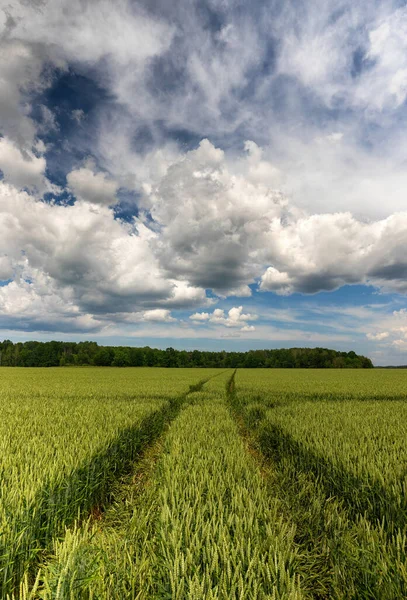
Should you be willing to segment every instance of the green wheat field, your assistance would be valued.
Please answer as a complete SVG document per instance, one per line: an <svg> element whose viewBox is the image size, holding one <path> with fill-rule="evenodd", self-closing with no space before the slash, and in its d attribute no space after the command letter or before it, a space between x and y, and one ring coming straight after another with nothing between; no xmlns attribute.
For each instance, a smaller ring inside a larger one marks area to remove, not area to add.
<svg viewBox="0 0 407 600"><path fill-rule="evenodd" d="M235 600L368 599L407 599L407 371L401 370L179 369L161 368L5 369L0 369L0 598L10 600L49 599L175 599Z"/></svg>

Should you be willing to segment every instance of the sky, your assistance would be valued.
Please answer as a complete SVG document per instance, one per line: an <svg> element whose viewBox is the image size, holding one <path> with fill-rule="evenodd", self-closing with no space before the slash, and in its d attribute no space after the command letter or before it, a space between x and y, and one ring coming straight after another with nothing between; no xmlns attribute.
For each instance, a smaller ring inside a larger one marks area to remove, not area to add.
<svg viewBox="0 0 407 600"><path fill-rule="evenodd" d="M229 350L306 346L321 346L366 354L376 365L407 364L407 3L399 1L325 0L298 1L244 0L0 0L0 340L95 340L102 344Z"/></svg>

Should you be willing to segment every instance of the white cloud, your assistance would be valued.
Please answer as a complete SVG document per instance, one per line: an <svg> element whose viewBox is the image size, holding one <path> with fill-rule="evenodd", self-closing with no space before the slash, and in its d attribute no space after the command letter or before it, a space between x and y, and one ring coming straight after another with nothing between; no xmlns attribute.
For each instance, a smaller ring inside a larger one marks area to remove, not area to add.
<svg viewBox="0 0 407 600"><path fill-rule="evenodd" d="M403 352L407 351L407 340L403 339L397 339L392 342L392 346L396 348L398 350Z"/></svg>
<svg viewBox="0 0 407 600"><path fill-rule="evenodd" d="M369 47L367 53L367 59L373 61L373 67L365 74L356 90L356 100L368 106L380 110L397 108L405 101L407 94L407 10L405 6L391 13L379 18L377 23L369 30Z"/></svg>
<svg viewBox="0 0 407 600"><path fill-rule="evenodd" d="M0 278L16 277L17 288L6 286L2 294L4 313L13 319L12 302L37 323L40 312L54 314L59 297L68 312L74 307L76 319L108 320L113 315L143 320L149 310L167 322L173 309L205 309L214 303L204 291L209 288L220 297L250 297L253 284L281 295L331 290L345 284L370 283L382 289L407 293L406 142L403 107L407 94L407 9L386 1L376 11L368 4L344 2L341 6L319 0L311 6L286 2L277 15L264 6L260 20L253 4L243 18L232 3L211 3L211 9L220 23L215 32L196 3L175 5L118 1L10 2L1 17L0 85L4 92L0 99L0 165L5 181L0 184ZM81 108L67 113L83 130L93 122L91 150L98 160L67 173L68 186L79 200L73 207L51 206L38 201L43 192L55 190L46 179L45 143L37 136L57 130L58 110L51 110L36 96L53 83L56 67L92 77L110 98L89 119ZM140 217L129 224L119 222L109 208L116 203L119 185L140 192ZM249 319L239 306L231 311L198 312L190 319L250 331ZM388 343L404 336L403 316L394 315L366 334L373 341ZM202 131L228 149L227 153L204 138L195 150L184 152L183 141L200 136ZM32 197L18 190L32 190Z"/></svg>
<svg viewBox="0 0 407 600"><path fill-rule="evenodd" d="M12 77L14 94L8 103L9 108L21 105L20 81L29 86L47 86L50 82L49 70L53 65L66 70L73 64L78 71L88 74L90 66L94 78L116 103L115 110L111 102L105 113L101 108L96 153L103 166L121 183L134 177L138 162L144 163L144 152L138 150L136 141L138 129L149 128L157 143L151 154L159 153L162 148L179 145L164 138L155 124L161 122L169 130L188 130L227 133L248 117L245 105L234 96L237 91L245 88L252 73L267 52L267 44L253 19L243 19L227 6L215 6L211 11L225 13L226 22L214 36L202 22L205 10L193 3L165 6L129 2L129 0L85 2L78 0L63 0L59 2L25 3L11 0L7 7L7 18L3 27L10 45L19 58ZM36 126L30 118L27 110L27 123L31 129L30 137L35 138ZM151 170L147 163L144 170ZM77 111L72 118L80 116Z"/></svg>
<svg viewBox="0 0 407 600"><path fill-rule="evenodd" d="M70 302L84 314L116 314L210 306L215 300L206 296L205 289L209 288L223 297L233 295L250 295L248 284L260 279L260 289L286 295L294 292L313 293L355 283L370 283L385 289L407 292L405 246L407 238L407 213L401 213L378 221L364 222L347 213L308 215L290 204L282 194L260 183L254 184L247 175L256 160L264 161L261 152L253 148L250 157L238 159L239 173L235 173L225 154L205 139L197 149L175 159L155 185L147 187L143 202L155 221L144 212L131 223L120 222L108 206L115 202L117 183L100 172L95 173L89 164L68 174L68 183L81 201L72 206L49 205L4 183L0 183L0 256L7 256L3 270L7 276L22 270L35 286L40 274L49 277L56 294L71 290ZM238 306L226 314L220 309L193 315L192 321L203 320L228 327L246 327L252 316Z"/></svg>
<svg viewBox="0 0 407 600"><path fill-rule="evenodd" d="M294 76L305 86L313 90L329 107L339 101L349 106L374 111L381 111L397 108L404 102L407 92L407 7L395 8L391 2L383 2L379 10L372 11L370 5L356 2L344 2L340 13L335 5L328 2L317 2L318 8L298 11L295 5L288 3L283 13L283 19L275 22L275 28L281 28L283 22L285 29L282 38L282 49L278 59L278 73ZM360 66L354 66L355 53L359 53Z"/></svg>
<svg viewBox="0 0 407 600"><path fill-rule="evenodd" d="M4 137L0 139L0 169L3 173L6 181L21 189L26 188L42 193L51 187L47 183L45 176L46 161L43 156L37 156L30 150L21 151L10 139Z"/></svg>
<svg viewBox="0 0 407 600"><path fill-rule="evenodd" d="M329 3L317 2L310 11L305 10L298 11L294 3L287 3L283 12L283 18L274 24L274 29L284 26L284 34L278 33L281 37L282 47L278 60L278 73L294 76L306 86L311 88L321 95L328 102L340 89L340 77L347 68L349 50L345 47L351 25L357 16L357 6L348 5L338 18L332 19L333 8ZM340 52L344 47L348 52Z"/></svg>
<svg viewBox="0 0 407 600"><path fill-rule="evenodd" d="M117 314L114 316L114 320L119 323L121 322L126 323L132 324L137 323L173 323L177 321L174 317L172 317L170 309L164 309L158 308L154 309L142 311Z"/></svg>
<svg viewBox="0 0 407 600"><path fill-rule="evenodd" d="M285 215L286 200L279 192L259 183L255 184L242 175L236 174L229 169L224 153L215 147L207 140L203 140L197 149L189 152L169 166L165 174L146 196L145 200L155 221L163 225L157 250L161 263L171 276L187 279L191 284L211 289L223 296L232 295L249 296L251 292L248 286L261 271L262 259L259 251L271 226L272 221ZM245 161L238 161L240 167ZM252 166L254 161L249 157Z"/></svg>
<svg viewBox="0 0 407 600"><path fill-rule="evenodd" d="M19 303L14 301L18 294L15 287L23 284L12 283L2 288L3 313L17 319L18 311L11 309L30 302L37 307L37 313L42 305L44 321L51 313L40 298L60 298L60 304L69 313L73 310L77 316L91 314L109 319L114 315L143 309L147 311L161 309L157 312L146 313L146 318L168 318L170 307L206 305L207 301L204 290L188 286L188 282L169 279L163 274L158 261L154 254L154 246L157 235L138 220L130 225L114 219L114 213L106 206L81 202L72 206L52 205L37 201L26 193L18 191L0 181L0 256L7 257L2 263L6 277L12 272L17 273L16 277L31 282L29 287L23 286Z"/></svg>
<svg viewBox="0 0 407 600"><path fill-rule="evenodd" d="M203 313L195 313L189 317L191 320L196 321L206 321L210 319L210 314L206 312L201 312Z"/></svg>
<svg viewBox="0 0 407 600"><path fill-rule="evenodd" d="M170 311L167 309L151 309L153 310L143 311L143 320L151 322L174 322L175 320L171 315Z"/></svg>
<svg viewBox="0 0 407 600"><path fill-rule="evenodd" d="M11 278L13 274L13 271L10 259L7 255L2 255L4 256L0 256L0 281L5 281Z"/></svg>
<svg viewBox="0 0 407 600"><path fill-rule="evenodd" d="M200 287L191 286L187 281L178 281L173 279L169 279L169 283L171 284L172 288L171 296L169 298L162 301L163 305L176 309L185 308L190 308L196 306L210 306L216 302L216 299L207 297L204 289Z"/></svg>
<svg viewBox="0 0 407 600"><path fill-rule="evenodd" d="M0 106L7 114L19 140L29 137L33 141L36 127L27 114L23 124L18 122L22 115L18 109L24 89L36 87L40 89L50 84L50 78L43 65L66 68L68 64L75 63L93 67L97 73L100 69L100 76L119 102L134 106L134 95L144 76L144 69L150 59L166 51L170 45L174 31L172 25L148 16L146 12L126 0L118 0L112 3L107 0L83 3L79 0L64 0L60 2L24 3L12 0L3 12L6 16L2 28L8 39L2 45L0 64L0 74L7 84L4 88L7 92ZM148 106L148 100L143 98L144 86L138 92L138 104Z"/></svg>
<svg viewBox="0 0 407 600"><path fill-rule="evenodd" d="M15 20L14 25L9 32L10 37L29 44L41 44L54 50L54 56L62 60L81 60L89 64L96 63L104 57L108 57L108 66L112 68L115 63L118 71L124 66L132 65L135 70L139 63L158 53L171 42L172 27L155 19L148 18L125 0L118 0L113 4L107 0L100 0L96 3L83 3L78 0L66 0L56 3L45 0L43 8L34 3L23 5L14 1L8 9ZM62 19L63 15L69 15L69 18ZM46 6L46 18L43 17Z"/></svg>
<svg viewBox="0 0 407 600"><path fill-rule="evenodd" d="M38 331L56 330L61 332L90 331L96 331L102 329L103 323L91 314L81 311L75 303L72 292L68 289L62 290L58 288L50 278L43 274L38 274L35 284L30 283L22 278L0 288L0 327L4 329L10 325L13 329L29 330L34 329Z"/></svg>
<svg viewBox="0 0 407 600"><path fill-rule="evenodd" d="M6 6L0 7L0 31L2 35L0 58L0 84L2 91L0 99L0 135L7 135L21 151L31 151L36 141L36 136L58 128L54 115L47 106L40 106L41 122L37 123L33 118L31 96L44 90L53 83L55 70L66 71L74 64L80 74L91 68L101 88L108 90L110 97L120 103L122 115L124 105L135 108L134 100L137 95L137 107L149 113L153 96L146 97L145 73L153 57L158 56L167 51L174 33L174 26L156 17L148 16L147 11L125 0L112 3L107 0L98 0L92 3L79 0L63 0L59 2L44 1L28 3L11 0ZM75 109L70 116L80 124L84 119L83 109ZM131 142L134 128L128 119L125 126L127 142ZM97 147L92 147L91 152L98 155ZM121 152L122 160L125 149L122 145ZM102 121L100 131L104 129Z"/></svg>
<svg viewBox="0 0 407 600"><path fill-rule="evenodd" d="M292 293L296 291L311 293L323 290L332 290L346 284L369 283L383 288L401 292L407 292L406 274L407 264L403 248L407 239L407 213L400 213L379 221L367 223L358 220L349 213L338 213L306 216L288 223L275 223L273 230L269 232L269 257L274 266L263 274L260 288L282 294Z"/></svg>
<svg viewBox="0 0 407 600"><path fill-rule="evenodd" d="M250 287L249 286L244 284L236 288L229 289L227 292L227 296L233 296L241 298L245 297L249 297L252 295L252 291ZM219 295L220 297L224 297L223 296L220 292Z"/></svg>
<svg viewBox="0 0 407 600"><path fill-rule="evenodd" d="M8 27L5 19L3 26L0 57L0 85L2 92L0 96L0 134L7 136L20 150L30 150L35 142L36 128L29 115L31 107L27 99L30 92L39 91L48 85L47 79L41 78L44 57L38 46L24 43L20 40L6 39L12 29Z"/></svg>
<svg viewBox="0 0 407 600"><path fill-rule="evenodd" d="M365 222L348 213L332 213L309 215L293 206L281 193L262 184L254 184L245 175L253 165L255 155L258 161L263 161L260 149L253 148L246 161L238 159L239 175L235 174L225 156L205 139L196 150L189 152L171 165L159 183L148 191L145 202L150 203L151 213L162 229L155 249L160 262L171 276L184 278L194 285L212 289L221 296L250 293L247 285L260 278L260 289L286 295L297 291L308 293L335 289L345 284L368 283L387 289L407 291L406 277L407 267L404 250L407 239L407 213L400 213L378 221Z"/></svg>
<svg viewBox="0 0 407 600"><path fill-rule="evenodd" d="M374 341L381 341L389 337L389 332L380 332L376 333L367 333L366 336L369 340Z"/></svg>
<svg viewBox="0 0 407 600"><path fill-rule="evenodd" d="M247 314L243 313L243 306L231 308L226 315L224 310L219 308L215 309L212 313L205 312L199 313L195 313L189 317L193 322L207 322L221 325L232 328L239 327L241 331L254 331L256 327L247 325L247 321L253 321L257 319L257 315L253 314Z"/></svg>
<svg viewBox="0 0 407 600"><path fill-rule="evenodd" d="M115 204L117 201L116 194L119 186L115 181L111 180L102 172L95 173L91 168L84 167L79 169L71 171L67 176L67 182L69 187L79 199L90 203L108 206Z"/></svg>
<svg viewBox="0 0 407 600"><path fill-rule="evenodd" d="M262 275L261 279L260 290L271 290L281 295L288 295L293 292L292 281L289 276L287 272L279 272L276 268L272 267L268 267L264 274Z"/></svg>
<svg viewBox="0 0 407 600"><path fill-rule="evenodd" d="M218 137L239 134L238 144L251 134L271 147L262 157L254 142L248 142L247 151L254 156L254 164L248 169L247 180L274 188L283 185L285 190L294 194L295 202L310 211L354 210L358 214L381 216L404 207L406 143L389 121L382 122L377 114L382 106L389 112L401 105L405 93L406 51L406 8L395 10L392 3L386 2L376 11L367 3L344 1L339 12L335 3L320 1L300 9L289 1L276 16L271 6L263 9L260 22L254 9L241 17L233 4L217 4L211 8L223 24L213 35L204 24L202 11L193 4L142 8L124 0L113 3L103 0L92 3L64 0L60 2L29 3L9 2L2 29L7 35L3 44L0 74L4 81L6 109L1 123L10 124L6 133L31 150L37 127L30 118L29 91L46 88L52 81L47 64L66 69L70 63L87 74L90 66L95 79L116 102L99 115L98 138L92 141L100 164L122 185L139 188L145 181L152 183L179 151L179 144L165 137L155 123L163 123L168 130L190 131L198 136L203 130ZM307 92L295 89L280 101L288 108L288 118L275 108L275 91L281 89L281 78L290 78L306 88ZM389 126L390 130L381 140L375 140L360 127L365 117L379 128ZM137 131L147 129L153 140L147 151L137 145ZM276 69L256 77L258 69L269 60L268 51L273 57ZM341 108L341 115L336 116L332 128L320 102L330 109ZM354 56L358 51L365 66L358 75L352 74ZM318 106L310 106L309 94L318 98ZM271 49L270 31L277 42ZM320 122L316 110L323 110ZM183 34L186 21L189 35Z"/></svg>

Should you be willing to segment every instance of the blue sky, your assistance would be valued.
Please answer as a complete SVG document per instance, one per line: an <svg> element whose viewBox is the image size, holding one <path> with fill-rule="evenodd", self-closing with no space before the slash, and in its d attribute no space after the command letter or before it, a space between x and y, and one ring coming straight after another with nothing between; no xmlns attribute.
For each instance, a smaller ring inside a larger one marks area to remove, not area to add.
<svg viewBox="0 0 407 600"><path fill-rule="evenodd" d="M407 364L407 235L406 188L407 6L401 2L244 2L237 0L169 1L38 1L29 3L12 0L0 9L0 309L0 339L94 339L102 343L123 343L186 348L241 349L290 346L323 346L366 353L377 364Z"/></svg>

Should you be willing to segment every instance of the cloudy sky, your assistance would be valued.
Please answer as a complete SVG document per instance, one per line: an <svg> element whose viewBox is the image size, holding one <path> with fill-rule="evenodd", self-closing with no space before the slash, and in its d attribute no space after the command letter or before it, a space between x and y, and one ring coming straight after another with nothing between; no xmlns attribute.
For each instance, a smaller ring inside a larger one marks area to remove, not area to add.
<svg viewBox="0 0 407 600"><path fill-rule="evenodd" d="M93 339L102 343L238 350L288 346L323 346L368 354L376 364L407 364L407 6L402 1L321 0L301 1L229 0L0 0L0 339Z"/></svg>

